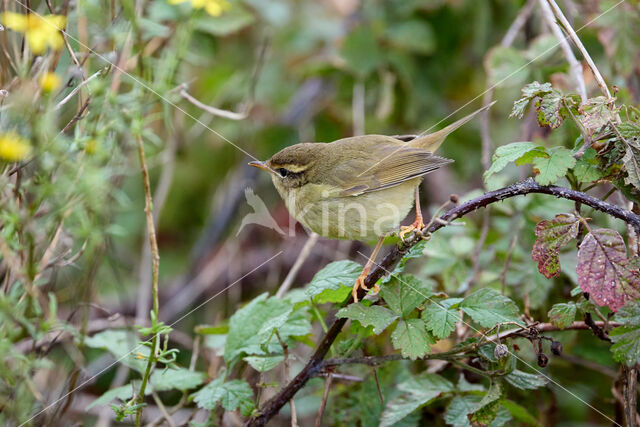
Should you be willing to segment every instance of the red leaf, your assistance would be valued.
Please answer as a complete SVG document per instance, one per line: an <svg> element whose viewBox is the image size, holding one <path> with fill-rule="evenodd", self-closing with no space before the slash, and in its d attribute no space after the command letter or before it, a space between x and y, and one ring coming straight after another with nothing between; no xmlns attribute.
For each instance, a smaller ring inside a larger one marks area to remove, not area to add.
<svg viewBox="0 0 640 427"><path fill-rule="evenodd" d="M580 246L578 253L577 273L579 285L584 292L589 292L591 301L600 306L608 305L615 312L631 299L640 298L640 272L637 268L636 260L628 260L626 253L626 246L620 234L613 230L607 229L599 229L587 234Z"/></svg>
<svg viewBox="0 0 640 427"><path fill-rule="evenodd" d="M569 243L572 239L576 238L579 227L579 220L574 214L559 214L552 220L544 220L537 224L535 231L537 238L532 250L532 259L538 262L538 270L547 278L557 277L561 270L558 255L560 249Z"/></svg>

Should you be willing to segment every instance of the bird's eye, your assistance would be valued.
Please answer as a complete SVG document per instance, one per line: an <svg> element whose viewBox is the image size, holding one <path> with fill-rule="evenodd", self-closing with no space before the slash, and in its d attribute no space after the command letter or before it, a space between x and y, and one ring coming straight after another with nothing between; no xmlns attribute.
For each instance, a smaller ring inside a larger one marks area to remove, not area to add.
<svg viewBox="0 0 640 427"><path fill-rule="evenodd" d="M286 177L290 172L287 169L283 168L279 168L278 171L282 178Z"/></svg>

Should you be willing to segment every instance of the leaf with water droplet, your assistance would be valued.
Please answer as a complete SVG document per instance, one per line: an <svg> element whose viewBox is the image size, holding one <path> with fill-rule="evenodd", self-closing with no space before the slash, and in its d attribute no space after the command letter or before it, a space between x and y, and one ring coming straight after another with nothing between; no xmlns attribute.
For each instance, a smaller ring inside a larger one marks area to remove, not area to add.
<svg viewBox="0 0 640 427"><path fill-rule="evenodd" d="M557 277L561 270L559 259L559 250L566 245L577 236L579 227L579 220L574 214L564 214L555 215L554 220L545 220L538 223L535 230L535 234L537 238L532 250L532 259L538 262L538 271L547 278Z"/></svg>
<svg viewBox="0 0 640 427"><path fill-rule="evenodd" d="M578 253L578 261L577 265L578 283L582 290L590 294L590 300L599 306L608 306L615 312L629 300L640 298L640 273L635 262L631 262L627 257L625 244L619 233L610 229L598 229L587 234L580 246Z"/></svg>

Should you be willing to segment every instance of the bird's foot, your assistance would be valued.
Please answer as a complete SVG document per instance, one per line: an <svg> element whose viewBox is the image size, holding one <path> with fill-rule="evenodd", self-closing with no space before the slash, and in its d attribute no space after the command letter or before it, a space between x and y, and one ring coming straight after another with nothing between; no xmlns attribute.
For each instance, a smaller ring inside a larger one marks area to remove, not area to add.
<svg viewBox="0 0 640 427"><path fill-rule="evenodd" d="M365 268L360 275L356 280L353 287L352 294L354 302L358 303L358 291L360 288L368 291L370 288L365 285L365 281L370 271L370 268ZM376 283L371 290L376 295L380 290L379 286Z"/></svg>
<svg viewBox="0 0 640 427"><path fill-rule="evenodd" d="M408 226L401 226L400 231L398 235L403 242L405 242L405 236L415 231L421 238L426 238L421 231L426 227L421 216L417 216L415 222Z"/></svg>

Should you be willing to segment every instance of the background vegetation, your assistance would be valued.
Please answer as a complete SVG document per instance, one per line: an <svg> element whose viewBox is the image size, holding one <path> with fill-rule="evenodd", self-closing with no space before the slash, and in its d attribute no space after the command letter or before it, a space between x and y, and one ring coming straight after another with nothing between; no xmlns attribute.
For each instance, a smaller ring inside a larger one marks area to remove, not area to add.
<svg viewBox="0 0 640 427"><path fill-rule="evenodd" d="M545 1L405 0L401 1L183 0L6 0L1 4L0 51L0 420L4 425L139 424L239 425L245 423L352 425L585 425L636 425L637 365L640 359L640 276L638 254L640 167L640 127L636 106L640 100L640 5L637 1L584 0ZM310 236L292 220L267 178L245 164L300 141L326 141L361 133L410 134L441 127L493 98L498 101L487 114L451 135L440 154L457 162L426 177L421 190L426 217L455 208L463 215L489 203L491 207L454 222L432 222L430 241L389 242L390 255L369 278L383 281L381 296L346 306L351 287L371 249L363 242L338 242ZM264 202L283 233L242 220L246 215L261 210ZM481 195L535 175L535 180L497 193L495 198ZM300 370L302 383L286 385ZM551 183L571 190L547 190Z"/></svg>

